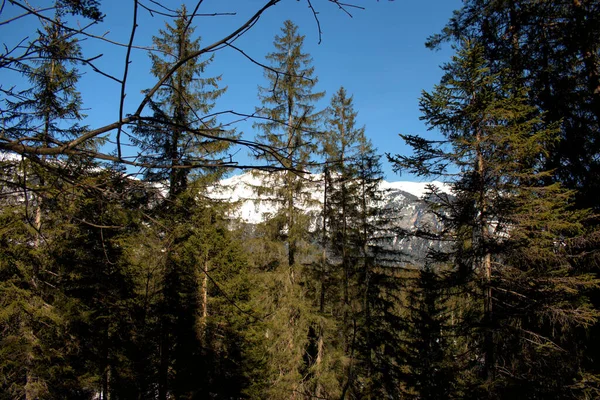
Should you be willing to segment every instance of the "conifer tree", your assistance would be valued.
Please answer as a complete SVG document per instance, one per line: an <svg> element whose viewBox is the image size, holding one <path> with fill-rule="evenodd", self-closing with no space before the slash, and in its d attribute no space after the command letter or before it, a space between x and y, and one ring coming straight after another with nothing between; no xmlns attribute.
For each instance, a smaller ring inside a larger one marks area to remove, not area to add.
<svg viewBox="0 0 600 400"><path fill-rule="evenodd" d="M408 388L407 395L420 399L461 398L456 374L459 366L454 359L456 355L454 342L455 332L450 322L449 291L443 287L443 280L441 274L436 273L430 263L418 269L418 276L410 287L408 298L408 316L403 334L403 347L406 355L402 357L403 364L408 370L402 378Z"/></svg>
<svg viewBox="0 0 600 400"><path fill-rule="evenodd" d="M317 282L314 296L320 315L319 324L311 329L313 346L317 353L312 357L320 364L315 366L321 374L343 365L350 365L347 360L354 351L352 344L353 329L356 325L351 322L360 310L352 309L352 299L357 289L357 256L360 246L357 246L357 192L358 184L352 167L357 155L357 142L364 133L364 128L356 128L355 118L356 114L352 105L352 97L347 96L345 89L341 87L331 100L331 104L326 115L326 133L321 139L321 149L324 158L322 180L324 188L320 233L321 239L322 253L311 272ZM343 391L332 392L327 390L320 381L322 377L315 375L315 397L327 393L331 396L339 396ZM339 386L343 385L342 380L345 373L341 370L336 372ZM324 365L323 360L328 360L331 365ZM333 328L337 333L326 331Z"/></svg>
<svg viewBox="0 0 600 400"><path fill-rule="evenodd" d="M269 147L272 151L256 155L260 159L286 170L279 172L259 174L262 184L254 189L260 194L265 194L275 206L274 215L259 227L263 247L268 249L269 257L261 262L260 285L266 297L259 307L263 314L270 316L264 322L262 334L268 344L263 350L268 356L265 380L268 396L275 398L283 398L310 393L312 384L317 353L313 350L312 331L316 316L314 304L310 298L314 284L304 267L311 262L313 249L308 231L310 218L302 209L311 202L311 195L306 190L307 176L302 175L310 168L316 146L320 113L315 111L315 103L325 94L313 90L318 81L314 74L310 56L303 52L304 37L298 33L298 27L290 21L285 21L280 35L276 35L274 42L275 51L266 56L271 69L266 71L267 86L259 87L259 97L263 106L256 110L260 120L253 125L259 132L256 141Z"/></svg>
<svg viewBox="0 0 600 400"><path fill-rule="evenodd" d="M546 2L515 0L507 1L469 0L454 15L441 34L433 35L428 42L429 46L435 47L446 41L455 42L466 34L476 37L482 42L487 59L497 61L489 67L495 72L504 70L527 88L526 101L544 112L544 123L548 126L558 123L559 129L558 139L544 156L547 170L553 172L545 179L550 182L559 182L567 189L575 190L573 206L579 209L592 209L596 215L600 207L597 194L600 187L600 180L598 176L600 144L597 133L600 125L600 35L599 25L600 5L597 1ZM599 228L598 217L585 220L586 234L567 247L579 255L572 258L574 267L597 272L600 264L598 253L593 250L598 247ZM599 374L600 347L595 340L587 340L585 369L594 374ZM596 323L588 337L596 337L600 331L600 325ZM594 292L591 296L595 305L600 305L600 292Z"/></svg>
<svg viewBox="0 0 600 400"><path fill-rule="evenodd" d="M47 168L47 158L18 159L9 155L2 160L3 168L2 211L6 229L2 233L3 246L1 288L3 303L2 326L6 333L3 337L2 375L8 377L3 382L1 391L8 396L30 399L56 395L62 388L69 387L77 377L69 373L68 361L74 341L60 334L68 330L69 316L64 310L74 304L63 292L58 281L57 266L50 253L64 231L58 223L62 218L56 207L77 178L79 163L53 162L53 168ZM73 60L80 56L79 43L59 25L61 16L66 10L60 3L56 9L57 15L54 22L48 22L30 46L32 53L38 55L31 64L20 63L17 67L31 83L31 89L22 92L17 102L8 101L8 110L2 118L6 136L12 138L24 136L40 147L52 147L56 141L75 136L81 131L77 121L82 120L80 96L75 87L78 77Z"/></svg>
<svg viewBox="0 0 600 400"><path fill-rule="evenodd" d="M348 397L378 398L393 397L399 394L400 371L399 334L403 327L403 317L400 313L401 298L405 265L405 255L393 245L403 237L403 232L397 228L397 210L393 207L381 207L383 194L380 188L382 173L380 159L370 141L363 135L359 135L356 161L354 165L358 188L357 192L358 202L357 226L358 236L358 267L357 280L359 284L358 300L361 304L361 312L358 316L358 325L356 341L357 354L355 358L356 370L353 380L348 379Z"/></svg>
<svg viewBox="0 0 600 400"><path fill-rule="evenodd" d="M341 377L344 385L349 386L352 379L357 346L357 320L362 310L360 300L364 282L359 281L360 270L364 265L364 258L360 227L360 191L362 183L358 174L357 164L360 158L360 141L364 139L364 127L357 127L356 119L357 113L352 106L353 98L347 95L346 91L342 86L332 97L326 120L327 135L323 137L322 144L324 156L324 179L325 191L323 215L323 228L326 241L323 245L329 255L325 271L331 271L327 280L331 286L329 298L340 319L337 324L342 339L339 345L347 360L347 367Z"/></svg>
<svg viewBox="0 0 600 400"><path fill-rule="evenodd" d="M138 231L141 223L141 210L147 211L149 202L142 183L126 178L122 174L106 169L94 169L80 179L86 186L60 201L58 208L62 233L48 250L56 268L58 283L65 298L75 303L66 309L69 313L69 326L71 330L64 333L64 340L68 337L75 339L79 348L76 355L71 355L67 360L69 365L77 366L77 373L84 377L80 384L84 390L99 394L103 398L138 397L140 393L135 377L135 343L133 339L137 334L133 321L137 306L135 278L138 272L123 256L123 244L128 237ZM97 187L104 187L102 192Z"/></svg>
<svg viewBox="0 0 600 400"><path fill-rule="evenodd" d="M324 157L324 191L322 232L324 251L317 275L318 279L327 284L326 289L321 289L321 308L332 309L336 319L334 327L340 331L339 339L329 344L328 351L332 351L331 347L337 346L344 359L343 367L338 373L340 398L376 398L397 392L395 385L397 372L395 367L396 361L390 354L397 340L395 332L398 328L397 300L399 283L396 267L401 261L397 258L386 264L381 261L383 250L382 243L391 225L390 217L378 210L382 196L379 186L382 174L378 156L366 136L364 127L358 127L352 97L348 95L343 87L332 98L327 118L327 135L322 142ZM388 248L388 257L394 252Z"/></svg>
<svg viewBox="0 0 600 400"><path fill-rule="evenodd" d="M247 275L245 257L240 244L229 230L228 221L223 219L224 207L217 203L190 200L188 223L171 226L166 222L146 227L126 241L128 260L135 266L140 308L136 328L140 341L136 344L140 349L137 374L142 395L152 397L161 395L156 384L161 378L163 363L164 327L167 323L174 328L169 337L171 356L166 384L168 392L178 396L223 397L239 397L248 387L245 356L248 331L258 318L248 305L251 280ZM165 277L170 264L176 265L178 276L171 272L171 278L178 277L177 286ZM175 289L180 302L170 299ZM188 197L197 197L192 191ZM179 195L180 202L186 196Z"/></svg>
<svg viewBox="0 0 600 400"><path fill-rule="evenodd" d="M453 278L463 291L476 299L468 313L476 316L467 334L472 358L481 361L473 366L478 375L476 383L486 396L501 396L509 388L525 384L521 377L529 382L524 390L534 397L570 391L565 381L580 379L577 360L565 358L560 377L538 367L544 364L553 366L562 349L576 344L565 337L577 328L587 326L596 320L597 313L586 300L585 292L598 284L592 278L570 265L567 254L555 251L557 238L581 235L580 215L567 211L570 194L558 186L545 184L546 171L542 161L557 136L556 127L545 125L537 109L526 104L525 90L507 74L492 73L482 45L475 40L465 39L457 55L444 68L445 76L432 93L424 93L421 102L424 118L430 126L440 129L445 138L443 142L429 141L414 135L400 135L414 150L414 155L391 157L398 169L424 176L444 175L452 179L453 198L435 191L431 195L435 203L435 212L444 224L442 236L453 244L451 250L435 255L452 262L455 273Z"/></svg>
<svg viewBox="0 0 600 400"><path fill-rule="evenodd" d="M260 154L258 158L288 169L282 173L269 175L265 187L259 188L281 203L275 219L283 231L288 248L288 266L293 267L296 263L296 255L299 242L306 238L307 222L299 208L299 203L307 199L302 190L304 181L299 174L308 170L315 150L320 113L315 111L315 103L324 96L324 92L313 92L318 80L314 75L314 69L311 65L311 57L303 51L304 36L298 34L298 27L290 21L286 20L280 34L274 40L275 51L266 55L271 67L277 72L268 69L265 73L269 86L259 87L259 98L264 105L258 109L258 114L267 122L257 122L254 126L262 132L256 140L271 147L274 151L268 153Z"/></svg>
<svg viewBox="0 0 600 400"><path fill-rule="evenodd" d="M206 390L204 371L196 367L202 358L203 325L198 323L198 309L201 316L207 309L209 285L207 277L210 261L206 256L199 264L200 254L208 250L199 247L193 252L189 250L189 243L198 237L190 223L190 215L203 206L198 196L224 171L215 170L214 165L230 143L221 139L234 133L220 129L215 119L206 117L217 98L225 91L217 85L221 77L207 78L204 73L212 58L203 61L193 57L176 70L157 92L150 104L154 115L143 118L135 128L136 137L134 141L145 154L148 149L151 156L143 155L142 160L152 166L146 172L146 179L164 184L168 195L153 210L151 235L155 253L164 251L164 256L157 258L160 271L157 284L161 294L151 299L154 326L148 326L149 344L154 343L158 355L156 375L159 399L166 399L172 392L176 397L187 396L200 390ZM173 66L200 48L200 38L193 39L194 28L190 24L192 17L182 5L172 26L168 24L153 41L161 53L151 53L152 74L160 78ZM192 176L188 167L192 161L204 164L205 168L197 169Z"/></svg>
<svg viewBox="0 0 600 400"><path fill-rule="evenodd" d="M194 58L189 60L174 72L158 91L150 103L153 115L145 118L134 128L137 134L134 143L140 146L141 160L153 166L146 171L146 178L151 181L168 182L168 190L171 197L186 190L190 170L186 168L192 161L206 165L201 174L196 169L196 175L215 173L214 164L229 146L229 142L218 139L224 137L233 137L233 132L220 129L215 118L206 116L214 106L215 101L227 89L219 87L220 76L214 77L205 77L205 70L213 58L204 59ZM165 29L161 29L158 36L153 36L153 42L160 53L150 53L152 64L151 73L159 79L178 62L185 59L192 53L200 49L200 38L193 38L195 28L189 24L192 18L188 13L186 7L182 6L178 11L173 25L167 23Z"/></svg>
<svg viewBox="0 0 600 400"><path fill-rule="evenodd" d="M576 189L576 201L579 208L598 208L598 176L595 172L599 167L600 144L595 133L600 123L600 31L599 24L600 4L596 1L544 2L525 0L496 1L484 0L469 0L451 19L441 34L433 35L428 42L428 46L435 47L446 41L459 42L465 34L478 38L482 43L486 58L498 61L489 67L495 72L505 71L530 89L526 95L526 103L539 107L545 114L545 124L559 123L559 138L545 159L548 170L554 170L553 179L560 182L568 189Z"/></svg>

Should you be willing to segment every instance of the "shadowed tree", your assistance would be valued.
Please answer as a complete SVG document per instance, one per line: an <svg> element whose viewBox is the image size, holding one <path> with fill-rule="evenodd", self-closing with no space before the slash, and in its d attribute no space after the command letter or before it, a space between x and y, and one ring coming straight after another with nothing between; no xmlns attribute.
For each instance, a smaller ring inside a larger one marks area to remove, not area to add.
<svg viewBox="0 0 600 400"><path fill-rule="evenodd" d="M545 170L544 160L549 148L558 138L557 126L544 124L543 115L526 103L526 91L508 74L493 73L482 46L476 40L464 40L452 62L444 66L445 75L433 92L423 94L421 105L426 122L442 132L444 140L436 143L413 135L400 135L414 150L414 155L391 157L398 170L411 172L423 176L446 175L452 182L453 198L441 193L432 193L434 211L443 224L442 238L453 244L450 251L431 255L442 261L450 260L455 272L452 279L473 300L470 312L474 319L462 322L471 328L466 333L472 358L481 361L473 366L478 376L479 396L497 397L520 385L529 398L572 390L568 383L581 378L577 357L566 356L562 349L570 347L572 354L579 354L576 342L567 338L579 327L587 327L597 319L597 312L586 299L586 292L598 285L592 276L573 266L567 253L556 252L557 238L576 238L582 236L581 213L568 211L571 193L545 181L551 173ZM557 358L562 360L559 374L555 374ZM549 370L541 365L553 365Z"/></svg>

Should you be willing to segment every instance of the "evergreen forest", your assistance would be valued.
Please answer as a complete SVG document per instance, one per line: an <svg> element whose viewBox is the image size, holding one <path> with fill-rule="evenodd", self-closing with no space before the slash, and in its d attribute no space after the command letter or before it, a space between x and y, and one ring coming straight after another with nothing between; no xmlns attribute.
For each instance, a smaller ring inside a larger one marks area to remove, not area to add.
<svg viewBox="0 0 600 400"><path fill-rule="evenodd" d="M0 54L0 73L19 80L0 80L0 400L71 399L102 400L133 399L600 399L600 0L464 0L440 32L432 32L425 45L432 49L451 48L454 56L442 66L442 79L432 88L424 87L419 103L422 120L438 137L410 131L388 139L406 144L407 153L379 153L359 122L353 95L342 85L334 94L323 91L302 31L328 24L319 7L335 5L341 13L360 13L365 1L302 0L316 25L308 27L286 19L273 39L270 51L257 60L238 46L238 40L283 0L263 0L246 22L213 44L202 41L202 0L180 6L164 1L135 1L129 42L111 43L124 52L124 73L120 77L103 72L85 49L92 40L109 40L89 32L88 27L103 26L107 11L103 0L54 0L50 2L0 1L0 29L30 25L27 36L14 43L4 39ZM232 49L263 70L252 115L227 112L251 123L251 132L241 132L215 107L227 90L226 79L215 65L222 48ZM390 163L396 173L445 183L450 190L431 184L419 202L427 219L414 230L399 227L399 209L383 205L383 163ZM273 206L268 218L255 224L231 217L240 204L211 196L221 180L241 171L254 174L253 194L267 198ZM85 71L118 83L119 119L104 126L90 126L79 83ZM153 32L147 71L129 71L139 12L165 17L168 22ZM126 84L132 73L150 75L155 83L144 90L138 107L126 108ZM425 250L414 254L395 245L398 241L427 243ZM232 156L241 150L253 158L242 166ZM309 195L317 184L320 198Z"/></svg>

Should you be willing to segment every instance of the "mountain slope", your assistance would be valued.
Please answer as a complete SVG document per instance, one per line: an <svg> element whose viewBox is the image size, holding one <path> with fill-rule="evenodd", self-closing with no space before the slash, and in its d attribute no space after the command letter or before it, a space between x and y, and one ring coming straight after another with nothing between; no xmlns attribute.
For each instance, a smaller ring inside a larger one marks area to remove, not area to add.
<svg viewBox="0 0 600 400"><path fill-rule="evenodd" d="M385 212L392 219L390 229L412 231L425 226L435 226L436 222L430 213L426 213L426 208L421 199L427 191L428 185L433 185L445 192L450 192L449 186L441 182L411 182L405 181L393 182L381 181L379 187L382 199L377 207ZM229 201L237 205L232 212L230 217L244 223L256 224L266 221L277 211L278 201L265 195L258 195L258 188L264 185L262 176L267 172L259 173L248 172L222 180L219 184L209 188L209 196L214 199ZM323 182L320 174L313 174L304 178L311 182L306 186L305 197L309 199L303 206L304 210L317 221L321 210L320 206L323 200ZM433 243L420 239L408 239L397 236L392 239L391 245L397 250L402 250L414 258L423 254Z"/></svg>

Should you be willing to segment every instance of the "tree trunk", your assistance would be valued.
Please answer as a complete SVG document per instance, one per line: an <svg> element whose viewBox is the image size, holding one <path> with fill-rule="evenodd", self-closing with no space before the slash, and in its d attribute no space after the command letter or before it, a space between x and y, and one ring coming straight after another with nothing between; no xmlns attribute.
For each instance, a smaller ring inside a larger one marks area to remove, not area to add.
<svg viewBox="0 0 600 400"><path fill-rule="evenodd" d="M203 276L201 289L202 301L202 316L200 337L205 337L206 333L207 326L208 308L208 268L209 264L208 259L205 259L203 267Z"/></svg>
<svg viewBox="0 0 600 400"><path fill-rule="evenodd" d="M316 371L320 371L323 357L324 349L324 337L323 327L319 325L317 336L317 354L315 362ZM316 386L315 393L315 398L322 398L322 387L318 379Z"/></svg>
<svg viewBox="0 0 600 400"><path fill-rule="evenodd" d="M493 379L494 359L494 354L492 310L492 291L491 282L492 274L491 255L488 248L489 232L489 223L487 220L488 203L487 198L487 190L485 178L485 164L482 149L483 136L479 129L476 134L477 148L477 170L479 179L478 186L478 198L476 210L479 214L477 226L476 241L478 247L476 251L482 254L478 268L483 277L484 313L483 317L484 335L484 346L483 350L484 358L484 374L487 379Z"/></svg>
<svg viewBox="0 0 600 400"><path fill-rule="evenodd" d="M158 375L158 400L167 400L168 386L168 376L170 353L169 333L166 331L166 327L164 325L160 328L162 329L162 334L160 346L160 361Z"/></svg>
<svg viewBox="0 0 600 400"><path fill-rule="evenodd" d="M295 234L294 217L294 178L290 171L286 172L288 191L287 196L287 204L288 210L287 210L288 260L289 267L291 268L291 280L294 281L293 268L295 264L296 242ZM288 105L288 142L289 150L288 154L290 167L293 168L296 166L292 164L293 155L295 148L294 138L292 108L291 99Z"/></svg>

